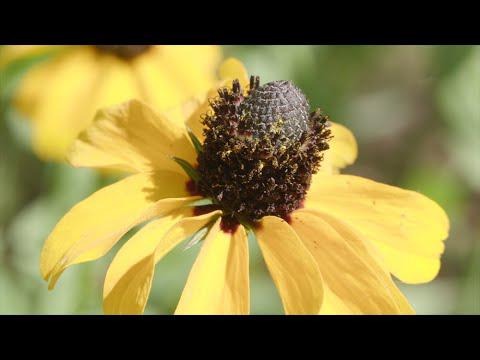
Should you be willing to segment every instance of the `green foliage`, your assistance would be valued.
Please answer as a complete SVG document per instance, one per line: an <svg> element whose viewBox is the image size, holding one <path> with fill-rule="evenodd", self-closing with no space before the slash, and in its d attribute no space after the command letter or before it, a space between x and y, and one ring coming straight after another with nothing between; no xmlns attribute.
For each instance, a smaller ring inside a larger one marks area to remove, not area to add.
<svg viewBox="0 0 480 360"><path fill-rule="evenodd" d="M197 155L201 153L202 151L202 145L198 139L194 134L190 128L188 128L187 131L189 136L196 151Z"/></svg>
<svg viewBox="0 0 480 360"><path fill-rule="evenodd" d="M199 179L199 175L196 169L194 169L192 165L186 161L180 158L174 157L173 158L173 159L176 163L180 165L185 172L193 181L197 182Z"/></svg>

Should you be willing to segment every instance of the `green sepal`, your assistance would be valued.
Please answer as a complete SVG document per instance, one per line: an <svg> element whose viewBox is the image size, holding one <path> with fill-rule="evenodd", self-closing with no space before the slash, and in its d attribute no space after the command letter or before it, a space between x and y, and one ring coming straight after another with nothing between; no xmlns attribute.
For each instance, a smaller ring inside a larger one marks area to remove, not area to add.
<svg viewBox="0 0 480 360"><path fill-rule="evenodd" d="M201 143L197 137L195 135L192 130L188 127L187 126L187 131L190 138L197 154L198 156L203 150L203 148Z"/></svg>
<svg viewBox="0 0 480 360"><path fill-rule="evenodd" d="M195 207L198 206L202 206L213 205L214 203L212 199L210 198L201 198L203 199L199 199L187 204L187 206Z"/></svg>
<svg viewBox="0 0 480 360"><path fill-rule="evenodd" d="M200 177L196 169L194 169L192 165L186 161L180 158L175 157L171 158L178 164L179 164L186 173L193 181L197 182L201 178Z"/></svg>

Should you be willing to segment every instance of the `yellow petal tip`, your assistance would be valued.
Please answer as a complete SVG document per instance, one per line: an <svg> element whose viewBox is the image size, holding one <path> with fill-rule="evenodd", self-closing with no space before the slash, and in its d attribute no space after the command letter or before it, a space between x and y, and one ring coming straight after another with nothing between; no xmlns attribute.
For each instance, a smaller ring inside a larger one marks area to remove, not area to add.
<svg viewBox="0 0 480 360"><path fill-rule="evenodd" d="M248 73L245 67L241 61L232 57L227 59L221 64L219 73L222 80L238 79L243 86L246 86L248 82Z"/></svg>

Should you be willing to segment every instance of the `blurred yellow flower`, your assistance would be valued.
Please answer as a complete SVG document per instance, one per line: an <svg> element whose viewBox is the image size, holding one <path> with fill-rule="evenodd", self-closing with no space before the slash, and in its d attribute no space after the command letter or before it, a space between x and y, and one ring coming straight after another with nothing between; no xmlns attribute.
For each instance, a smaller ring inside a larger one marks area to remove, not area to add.
<svg viewBox="0 0 480 360"><path fill-rule="evenodd" d="M104 287L104 312L108 314L141 314L146 306L156 263L177 245L189 237L191 246L203 238L200 252L193 266L175 312L179 314L249 314L250 308L248 237L256 238L287 314L413 314L413 309L392 280L391 273L406 283L428 282L437 275L449 227L448 217L437 204L423 195L355 176L338 174L340 169L353 163L357 156L357 144L349 129L329 121L317 111L309 114L305 136L300 136L303 96L290 82L273 82L260 87L254 78L247 84L246 73L237 61L229 60L222 66L223 86L233 79L238 79L229 89L220 90L216 99L205 99L184 109L188 114L187 129L139 101L134 100L99 112L94 122L75 142L69 159L73 166L129 170L132 175L95 193L71 209L57 225L46 241L41 256L41 273L51 289L67 266L97 259L107 253L128 230L148 220L152 220L126 242L116 255L107 272ZM281 120L270 116L281 108L261 107L270 102L285 106ZM259 114L249 128L243 129L251 113ZM266 184L248 181L268 174ZM288 152L286 144L293 145L302 156ZM258 153L241 145L249 143L262 150ZM248 179L241 174L252 163ZM208 131L201 132L200 118L208 127ZM273 119L274 134L266 124ZM252 152L256 156L253 163L247 161ZM320 171L315 166L313 160L321 161ZM232 193L239 198L225 202ZM292 211L290 200L299 202ZM293 113L295 122L289 124L289 115ZM297 191L307 184L306 194ZM237 183L220 183L235 178ZM218 167L208 165L217 161Z"/></svg>
<svg viewBox="0 0 480 360"><path fill-rule="evenodd" d="M75 138L90 122L98 108L117 104L134 98L143 100L162 111L178 105L192 96L200 95L213 86L217 78L215 72L221 58L221 50L219 46L154 46L132 45L88 46L30 46L6 46L0 52L0 69L14 62L31 56L49 52L55 52L52 57L33 66L21 80L14 97L14 103L22 113L32 120L33 129L32 140L34 151L45 160L63 161L67 150Z"/></svg>

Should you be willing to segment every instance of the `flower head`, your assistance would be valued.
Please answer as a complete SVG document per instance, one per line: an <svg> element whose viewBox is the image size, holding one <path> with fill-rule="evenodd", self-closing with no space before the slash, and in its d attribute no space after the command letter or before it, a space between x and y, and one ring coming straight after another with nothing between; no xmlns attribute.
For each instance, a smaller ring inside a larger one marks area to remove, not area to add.
<svg viewBox="0 0 480 360"><path fill-rule="evenodd" d="M78 134L88 126L98 108L109 106L135 98L148 102L157 109L164 111L180 104L193 96L200 96L218 81L215 72L221 57L221 52L219 46L161 46L139 45L97 45L95 46L8 46L0 51L0 70L29 57L50 54L45 60L37 63L26 72L14 94L14 105L33 122L32 143L34 151L45 160L63 161L69 148Z"/></svg>
<svg viewBox="0 0 480 360"><path fill-rule="evenodd" d="M239 82L235 81L231 90L223 89L219 92L219 96L212 104L213 112L204 118L205 132L205 139L198 157L199 189L201 194L211 197L225 211L229 211L235 217L242 217L249 221L258 220L267 215L285 217L301 205L311 181L311 177L319 168L323 151L327 150L330 136L327 119L317 111L310 113L308 101L300 89L288 81L277 81L260 86L258 78L251 77L249 92L244 96Z"/></svg>
<svg viewBox="0 0 480 360"><path fill-rule="evenodd" d="M339 174L339 170L355 161L357 149L354 137L345 127L332 122L318 110L310 112L308 102L302 91L286 80L262 85L254 76L249 83L241 64L231 59L221 67L225 85L214 98L212 92L202 101L197 100L184 107L187 128L135 100L98 112L94 122L76 141L69 158L74 166L121 168L134 174L99 191L74 207L57 225L47 240L41 258L42 275L53 286L65 267L101 257L131 228L147 220L152 220L125 243L115 257L107 272L104 288L104 309L106 313L142 313L147 302L156 263L173 248L189 237L188 247L200 242L201 250L193 266L175 312L179 314L249 314L249 291L248 238L257 240L287 314L347 313L360 314L408 314L414 311L391 279L391 274L408 283L420 283L432 280L439 270L443 241L448 236L448 218L438 205L420 194L358 177Z"/></svg>

